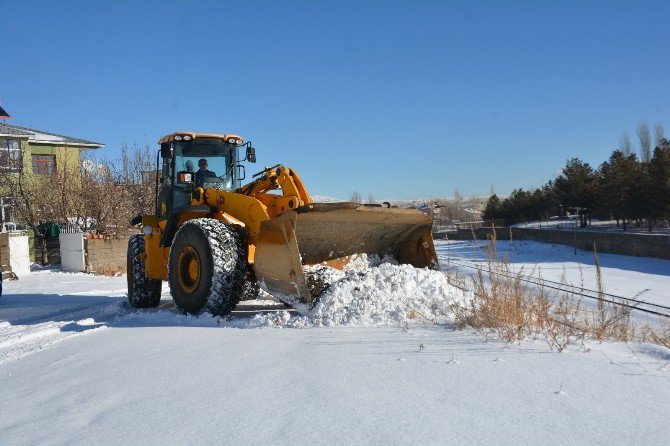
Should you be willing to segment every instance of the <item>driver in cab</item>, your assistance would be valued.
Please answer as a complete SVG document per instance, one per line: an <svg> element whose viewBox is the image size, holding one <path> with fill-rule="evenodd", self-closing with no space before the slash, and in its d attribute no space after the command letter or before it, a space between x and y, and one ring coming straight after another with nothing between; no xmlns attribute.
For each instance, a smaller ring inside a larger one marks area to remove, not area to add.
<svg viewBox="0 0 670 446"><path fill-rule="evenodd" d="M212 171L208 170L208 161L203 158L198 161L198 165L199 169L195 173L195 179L194 183L195 187L204 187L205 179L211 177L216 177L216 174Z"/></svg>

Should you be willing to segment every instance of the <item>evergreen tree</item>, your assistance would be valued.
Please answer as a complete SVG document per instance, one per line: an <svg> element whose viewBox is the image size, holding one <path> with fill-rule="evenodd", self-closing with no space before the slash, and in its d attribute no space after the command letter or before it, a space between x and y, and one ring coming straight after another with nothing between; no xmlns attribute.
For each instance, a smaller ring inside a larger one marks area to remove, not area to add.
<svg viewBox="0 0 670 446"><path fill-rule="evenodd" d="M670 218L670 141L663 139L655 149L651 160L647 167L647 185L646 192L648 196L647 216L649 220L649 230L651 233L652 222L661 219Z"/></svg>
<svg viewBox="0 0 670 446"><path fill-rule="evenodd" d="M492 194L490 197L482 214L482 218L487 221L496 219L501 218L500 214L501 208L501 203L499 198L496 194Z"/></svg>
<svg viewBox="0 0 670 446"><path fill-rule="evenodd" d="M620 150L615 150L607 161L601 165L598 174L599 194L598 194L601 204L604 208L609 209L613 217L617 219L617 225L620 219L623 221L623 229L627 230L627 220L635 216L637 208L635 192L640 175L641 168L634 153L626 157Z"/></svg>
<svg viewBox="0 0 670 446"><path fill-rule="evenodd" d="M534 191L526 191L521 188L514 190L500 205L497 218L504 218L508 224L544 219L547 217L547 213L550 207L550 203L542 189L537 189Z"/></svg>
<svg viewBox="0 0 670 446"><path fill-rule="evenodd" d="M597 176L589 164L584 162L577 158L568 159L566 166L562 169L562 174L557 177L553 184L555 197L566 209L571 207L592 209L596 203L597 183ZM580 221L582 227L586 226L586 215L580 215Z"/></svg>

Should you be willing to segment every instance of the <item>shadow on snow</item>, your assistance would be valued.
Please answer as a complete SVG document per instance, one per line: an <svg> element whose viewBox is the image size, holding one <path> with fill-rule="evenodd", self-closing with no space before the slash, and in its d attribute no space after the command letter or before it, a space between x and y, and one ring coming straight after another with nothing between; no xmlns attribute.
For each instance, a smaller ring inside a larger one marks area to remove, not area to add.
<svg viewBox="0 0 670 446"><path fill-rule="evenodd" d="M229 316L222 318L206 314L197 316L185 314L179 310L169 296L163 296L158 307L145 309L132 308L127 301L127 297L96 295L90 296L50 294L5 294L0 301L0 322L7 322L14 326L21 325L34 325L52 322L71 322L60 327L60 331L81 332L103 326L114 327L156 327L161 326L222 327L253 328L255 326L246 322L258 315L288 311L292 314L298 314L280 302L255 301L244 301L239 303L235 310Z"/></svg>

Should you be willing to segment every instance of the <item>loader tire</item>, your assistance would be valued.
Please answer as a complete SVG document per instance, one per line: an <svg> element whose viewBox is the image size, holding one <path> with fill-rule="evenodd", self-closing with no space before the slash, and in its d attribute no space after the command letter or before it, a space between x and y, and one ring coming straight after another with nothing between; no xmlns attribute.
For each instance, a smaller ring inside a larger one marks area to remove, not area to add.
<svg viewBox="0 0 670 446"><path fill-rule="evenodd" d="M187 313L196 314L207 312L221 316L230 313L240 300L244 291L245 273L247 265L246 254L239 235L232 227L218 220L204 218L187 221L176 233L170 252L168 268L168 276L172 296L178 308Z"/></svg>
<svg viewBox="0 0 670 446"><path fill-rule="evenodd" d="M130 306L137 308L148 308L158 306L160 301L162 281L154 279L147 278L145 274L145 236L141 234L136 234L129 238L127 254L127 269L128 299Z"/></svg>

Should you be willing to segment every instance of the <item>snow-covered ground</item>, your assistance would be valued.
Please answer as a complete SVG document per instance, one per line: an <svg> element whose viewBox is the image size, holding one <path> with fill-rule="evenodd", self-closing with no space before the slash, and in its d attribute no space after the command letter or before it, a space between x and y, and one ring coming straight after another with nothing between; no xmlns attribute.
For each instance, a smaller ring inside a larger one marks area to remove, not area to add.
<svg viewBox="0 0 670 446"><path fill-rule="evenodd" d="M302 316L273 301L243 302L229 319L180 315L170 301L167 286L159 309L133 310L125 303L125 277L111 278L44 270L6 284L0 302L0 444L390 444L665 444L670 436L670 350L645 344L589 343L557 354L541 340L510 344L488 339L473 331L452 329L448 304L457 305L466 295L444 284L438 273L411 274L409 270L384 264L358 267L329 291L320 307ZM601 255L601 262L637 293L641 287L670 291L665 264L625 259L613 266ZM514 249L526 262L563 264L560 248L524 244ZM469 256L466 245L438 243L443 266L451 255ZM649 286L650 277L660 281Z"/></svg>
<svg viewBox="0 0 670 446"><path fill-rule="evenodd" d="M593 252L578 249L576 256L572 247L561 245L522 240L518 241L498 240L497 245L498 258L508 260L513 272L522 270L530 275L557 282L563 282L581 288L597 290L597 279L595 259ZM605 292L627 298L633 298L661 305L670 306L670 260L599 253L598 258L601 269ZM486 241L440 241L435 242L442 269L456 270L465 275L473 273L471 266L485 264L490 259L485 248Z"/></svg>

